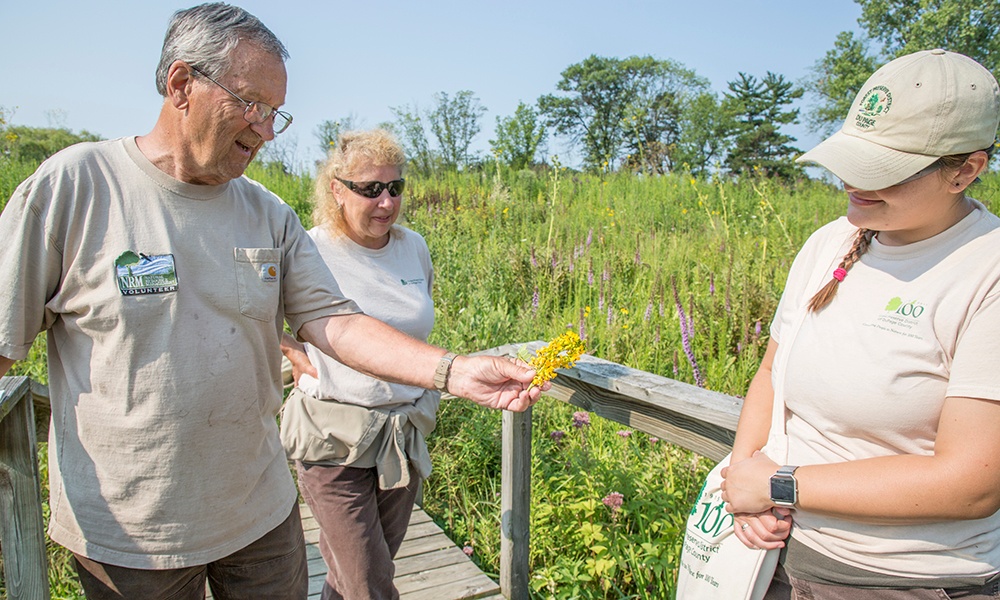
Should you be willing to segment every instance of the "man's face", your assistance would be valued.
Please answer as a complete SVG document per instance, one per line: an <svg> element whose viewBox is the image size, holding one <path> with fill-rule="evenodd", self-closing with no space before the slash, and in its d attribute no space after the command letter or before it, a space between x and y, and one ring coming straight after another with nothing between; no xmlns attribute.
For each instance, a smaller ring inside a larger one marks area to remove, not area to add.
<svg viewBox="0 0 1000 600"><path fill-rule="evenodd" d="M208 79L194 74L182 136L178 143L184 148L180 180L190 183L209 185L218 185L239 177L266 141L273 140L273 117L258 124L250 124L244 118L245 106L221 87ZM277 108L284 104L287 78L283 61L278 57L264 51L254 44L241 42L232 54L230 69L215 79L247 102L260 102Z"/></svg>

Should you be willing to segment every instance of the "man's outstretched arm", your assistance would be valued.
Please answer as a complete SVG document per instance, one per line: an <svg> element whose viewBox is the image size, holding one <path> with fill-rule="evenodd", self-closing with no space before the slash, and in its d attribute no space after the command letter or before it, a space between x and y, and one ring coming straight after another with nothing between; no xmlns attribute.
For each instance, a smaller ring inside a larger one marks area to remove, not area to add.
<svg viewBox="0 0 1000 600"><path fill-rule="evenodd" d="M377 378L434 390L434 374L445 350L417 340L371 317L361 314L328 316L305 323L298 332L299 336L333 358L354 369ZM534 371L526 366L503 358L479 356L459 356L453 361L447 387L448 392L491 408L522 411L536 402L542 389L536 387L528 390Z"/></svg>

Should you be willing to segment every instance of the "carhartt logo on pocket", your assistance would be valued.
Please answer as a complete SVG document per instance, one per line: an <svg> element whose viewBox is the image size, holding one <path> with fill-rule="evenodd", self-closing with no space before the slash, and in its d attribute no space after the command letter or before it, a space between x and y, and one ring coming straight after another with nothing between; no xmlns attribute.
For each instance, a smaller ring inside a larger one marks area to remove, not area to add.
<svg viewBox="0 0 1000 600"><path fill-rule="evenodd" d="M278 265L271 263L266 263L261 266L260 275L262 281L267 282L274 282L278 281Z"/></svg>

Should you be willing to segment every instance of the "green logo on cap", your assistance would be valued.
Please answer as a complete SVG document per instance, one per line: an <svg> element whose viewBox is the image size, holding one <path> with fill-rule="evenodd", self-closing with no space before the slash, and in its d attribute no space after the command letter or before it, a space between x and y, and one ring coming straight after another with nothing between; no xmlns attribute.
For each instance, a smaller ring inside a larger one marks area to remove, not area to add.
<svg viewBox="0 0 1000 600"><path fill-rule="evenodd" d="M869 90L863 97L858 108L856 116L856 126L861 129L868 129L875 126L876 118L884 115L888 113L892 104L892 96L887 87L883 86L876 86Z"/></svg>

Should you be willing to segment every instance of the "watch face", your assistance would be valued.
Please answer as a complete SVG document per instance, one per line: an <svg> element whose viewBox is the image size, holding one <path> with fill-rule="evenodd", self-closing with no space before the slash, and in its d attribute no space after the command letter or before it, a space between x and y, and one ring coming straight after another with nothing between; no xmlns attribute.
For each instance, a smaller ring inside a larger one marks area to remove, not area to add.
<svg viewBox="0 0 1000 600"><path fill-rule="evenodd" d="M770 493L772 501L777 502L789 503L794 503L796 500L795 480L790 477L772 477L770 480Z"/></svg>

